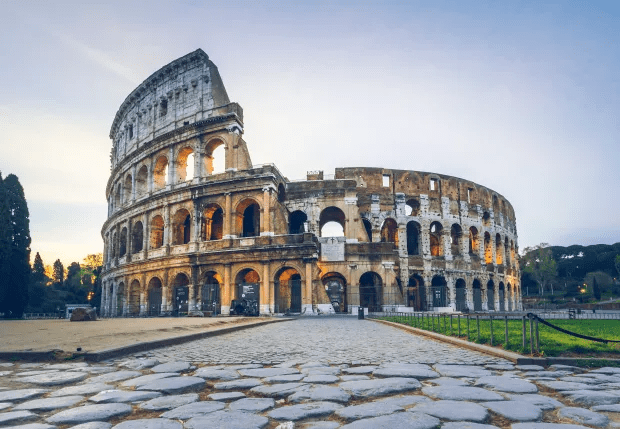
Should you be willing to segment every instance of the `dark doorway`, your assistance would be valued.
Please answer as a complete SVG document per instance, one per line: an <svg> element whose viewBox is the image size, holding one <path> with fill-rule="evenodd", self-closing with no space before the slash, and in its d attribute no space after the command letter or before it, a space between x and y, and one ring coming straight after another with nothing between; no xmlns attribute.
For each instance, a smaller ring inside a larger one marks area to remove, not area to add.
<svg viewBox="0 0 620 429"><path fill-rule="evenodd" d="M440 276L437 276L432 279L432 291L433 307L447 307L447 286L446 282L444 278Z"/></svg>
<svg viewBox="0 0 620 429"><path fill-rule="evenodd" d="M482 311L482 294L481 285L479 280L475 279L473 283L473 295L474 307L474 311Z"/></svg>
<svg viewBox="0 0 620 429"><path fill-rule="evenodd" d="M466 299L466 282L462 279L458 279L456 283L456 310L461 311L468 310Z"/></svg>
<svg viewBox="0 0 620 429"><path fill-rule="evenodd" d="M495 310L494 299L494 284L492 280L490 280L487 285L487 300L488 310Z"/></svg>
<svg viewBox="0 0 620 429"><path fill-rule="evenodd" d="M360 306L368 309L369 312L378 312L382 311L382 284L381 277L377 274L373 272L367 272L361 276L359 289L360 291Z"/></svg>
<svg viewBox="0 0 620 429"><path fill-rule="evenodd" d="M161 283L158 278L153 278L149 283L148 306L147 312L149 316L159 316L161 312L162 294L162 290Z"/></svg>
<svg viewBox="0 0 620 429"><path fill-rule="evenodd" d="M290 280L291 296L290 312L295 313L301 313L302 301L301 291L302 287L301 282L301 278L299 274L294 274Z"/></svg>
<svg viewBox="0 0 620 429"><path fill-rule="evenodd" d="M206 284L203 285L201 297L202 306L202 310L210 312L214 315L221 314L220 284L214 279L208 279Z"/></svg>
<svg viewBox="0 0 620 429"><path fill-rule="evenodd" d="M173 301L175 306L174 311L177 316L184 313L186 314L188 312L189 292L189 287L185 286L180 286L175 288L174 293L174 299Z"/></svg>

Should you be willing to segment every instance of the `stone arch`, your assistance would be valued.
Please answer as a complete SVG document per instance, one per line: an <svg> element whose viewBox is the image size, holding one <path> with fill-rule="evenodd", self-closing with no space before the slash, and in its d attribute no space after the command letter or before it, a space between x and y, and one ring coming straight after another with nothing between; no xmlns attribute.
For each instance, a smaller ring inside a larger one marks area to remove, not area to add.
<svg viewBox="0 0 620 429"><path fill-rule="evenodd" d="M300 210L296 210L289 215L289 234L298 234L306 232L306 227L305 227L308 217L305 212Z"/></svg>
<svg viewBox="0 0 620 429"><path fill-rule="evenodd" d="M136 196L143 196L148 194L148 167L144 164L140 166L136 175L136 182L135 180L136 188Z"/></svg>
<svg viewBox="0 0 620 429"><path fill-rule="evenodd" d="M131 201L132 191L132 175L128 173L125 177L123 185L122 194L122 200L123 198L122 204L127 204Z"/></svg>
<svg viewBox="0 0 620 429"><path fill-rule="evenodd" d="M495 245L496 257L496 261L495 261L497 265L502 265L503 263L503 251L502 238L501 236L498 232L495 237Z"/></svg>
<svg viewBox="0 0 620 429"><path fill-rule="evenodd" d="M162 215L155 215L151 220L150 243L150 248L154 249L162 247L164 243L164 221Z"/></svg>
<svg viewBox="0 0 620 429"><path fill-rule="evenodd" d="M238 301L246 301L246 305L253 307L254 303L257 307L250 310L258 315L261 303L261 278L257 269L251 268L246 267L239 270L235 276L235 280L236 296ZM241 314L241 310L239 306L233 307L231 304L231 311L233 311L237 314Z"/></svg>
<svg viewBox="0 0 620 429"><path fill-rule="evenodd" d="M427 302L427 298L426 289L423 277L418 274L414 274L409 277L408 283L407 304L409 307L413 307L417 311L425 311L428 309Z"/></svg>
<svg viewBox="0 0 620 429"><path fill-rule="evenodd" d="M398 247L398 227L397 223L394 219L390 218L386 218L382 225L381 232L381 242L388 242L393 243Z"/></svg>
<svg viewBox="0 0 620 429"><path fill-rule="evenodd" d="M126 299L125 292L125 286L124 282L120 282L117 286L116 293L116 303L112 304L116 306L116 315L120 315L124 314L125 310Z"/></svg>
<svg viewBox="0 0 620 429"><path fill-rule="evenodd" d="M447 307L448 301L448 289L446 279L442 276L437 275L433 277L431 282L432 292L433 308L443 307Z"/></svg>
<svg viewBox="0 0 620 429"><path fill-rule="evenodd" d="M513 305L514 295L514 291L510 283L507 283L508 303L507 311L512 311L514 310Z"/></svg>
<svg viewBox="0 0 620 429"><path fill-rule="evenodd" d="M202 241L221 240L223 237L223 231L224 221L223 210L218 204L210 203L204 208L203 212L201 234Z"/></svg>
<svg viewBox="0 0 620 429"><path fill-rule="evenodd" d="M405 213L408 216L412 216L414 217L419 216L420 208L420 203L418 198L411 198L406 202Z"/></svg>
<svg viewBox="0 0 620 429"><path fill-rule="evenodd" d="M177 211L173 217L172 227L173 241L173 245L188 244L191 240L191 216L188 210L184 208L182 208Z"/></svg>
<svg viewBox="0 0 620 429"><path fill-rule="evenodd" d="M207 175L223 173L227 167L226 156L228 144L220 136L209 140L205 145L204 168Z"/></svg>
<svg viewBox="0 0 620 429"><path fill-rule="evenodd" d="M177 182L182 183L186 181L191 181L194 177L194 149L190 146L184 146L177 152L175 166L175 170L177 177Z"/></svg>
<svg viewBox="0 0 620 429"><path fill-rule="evenodd" d="M146 295L147 299L147 314L150 316L159 316L161 313L162 298L163 288L161 278L154 276L149 281L147 287L147 291Z"/></svg>
<svg viewBox="0 0 620 429"><path fill-rule="evenodd" d="M131 253L141 252L143 249L144 236L143 225L141 221L138 221L133 224L132 229L132 238Z"/></svg>
<svg viewBox="0 0 620 429"><path fill-rule="evenodd" d="M489 280L487 283L487 306L488 310L494 311L495 309L495 297L494 284L493 280Z"/></svg>
<svg viewBox="0 0 620 429"><path fill-rule="evenodd" d="M499 298L499 311L504 313L505 309L505 286L503 282L499 282L498 290Z"/></svg>
<svg viewBox="0 0 620 429"><path fill-rule="evenodd" d="M168 162L168 158L164 155L160 155L156 160L153 169L153 190L159 190L164 188L168 183L168 168L169 170Z"/></svg>
<svg viewBox="0 0 620 429"><path fill-rule="evenodd" d="M468 310L467 300L467 296L466 283L464 279L460 278L456 280L455 287L455 302L457 311L461 311Z"/></svg>
<svg viewBox="0 0 620 429"><path fill-rule="evenodd" d="M127 227L123 227L121 231L120 237L119 250L119 255L120 257L124 256L127 252L128 234L128 232Z"/></svg>
<svg viewBox="0 0 620 429"><path fill-rule="evenodd" d="M361 275L359 282L360 306L368 309L369 312L378 312L382 311L383 297L383 282L380 275L373 271L369 271Z"/></svg>
<svg viewBox="0 0 620 429"><path fill-rule="evenodd" d="M209 311L213 314L221 314L221 287L223 284L223 279L221 275L214 270L210 270L203 273L200 292L201 311Z"/></svg>
<svg viewBox="0 0 620 429"><path fill-rule="evenodd" d="M484 237L484 247L485 263L488 264L492 264L493 262L492 248L491 237L489 233L490 232L485 232Z"/></svg>
<svg viewBox="0 0 620 429"><path fill-rule="evenodd" d="M372 242L372 225L370 221L366 218L362 218L362 222L368 238L368 242Z"/></svg>
<svg viewBox="0 0 620 429"><path fill-rule="evenodd" d="M140 312L140 299L141 289L140 282L135 278L130 284L128 292L128 313L132 315L138 315Z"/></svg>
<svg viewBox="0 0 620 429"><path fill-rule="evenodd" d="M251 237L260 235L260 216L261 206L254 198L246 198L238 203L235 211L236 223L236 227L237 231L241 237Z"/></svg>
<svg viewBox="0 0 620 429"><path fill-rule="evenodd" d="M473 297L474 311L482 311L482 286L480 280L474 278L472 286L473 292Z"/></svg>
<svg viewBox="0 0 620 429"><path fill-rule="evenodd" d="M302 279L299 271L295 268L288 266L284 266L276 271L274 278L274 291L275 313L301 313L302 305Z"/></svg>
<svg viewBox="0 0 620 429"><path fill-rule="evenodd" d="M346 277L340 273L336 272L328 272L320 278L324 286L331 305L336 313L348 312L347 289L347 284Z"/></svg>
<svg viewBox="0 0 620 429"><path fill-rule="evenodd" d="M451 227L451 251L452 255L460 255L461 253L462 228L458 223L454 223Z"/></svg>
<svg viewBox="0 0 620 429"><path fill-rule="evenodd" d="M171 289L172 295L172 305L173 313L176 315L187 313L189 309L189 301L190 297L189 292L189 286L190 282L189 277L185 272L178 272L173 280Z"/></svg>
<svg viewBox="0 0 620 429"><path fill-rule="evenodd" d="M472 255L479 255L479 248L480 244L479 235L478 229L474 226L473 226L469 228L469 254Z"/></svg>
<svg viewBox="0 0 620 429"><path fill-rule="evenodd" d="M344 213L339 207L331 206L322 210L319 219L319 228L321 237L346 236L346 218ZM336 227L340 224L340 228Z"/></svg>
<svg viewBox="0 0 620 429"><path fill-rule="evenodd" d="M482 223L484 227L489 228L491 225L491 217L489 212L484 210L482 218Z"/></svg>
<svg viewBox="0 0 620 429"><path fill-rule="evenodd" d="M441 223L437 221L431 223L429 230L430 232L430 250L431 256L443 256L444 254L442 242L442 233L443 227Z"/></svg>

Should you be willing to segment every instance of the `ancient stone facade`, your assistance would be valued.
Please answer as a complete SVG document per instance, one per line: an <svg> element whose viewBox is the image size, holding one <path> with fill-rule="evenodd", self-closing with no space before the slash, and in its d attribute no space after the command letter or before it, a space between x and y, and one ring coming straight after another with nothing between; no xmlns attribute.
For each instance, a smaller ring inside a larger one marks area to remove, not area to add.
<svg viewBox="0 0 620 429"><path fill-rule="evenodd" d="M496 192L470 181L434 173L374 168L337 168L332 178L319 171L309 172L305 181L290 182L274 165L253 165L243 134L243 111L237 103L230 102L217 69L201 49L172 62L148 78L126 98L115 117L110 134L113 144L111 155L112 171L107 185L108 219L103 225L104 261L101 313L106 316L153 315L207 311L229 314L231 299L241 299L248 284L258 289L260 314L295 312L308 314L355 311L359 305L375 310L420 311L487 310L508 311L521 309L515 213L509 202Z"/></svg>

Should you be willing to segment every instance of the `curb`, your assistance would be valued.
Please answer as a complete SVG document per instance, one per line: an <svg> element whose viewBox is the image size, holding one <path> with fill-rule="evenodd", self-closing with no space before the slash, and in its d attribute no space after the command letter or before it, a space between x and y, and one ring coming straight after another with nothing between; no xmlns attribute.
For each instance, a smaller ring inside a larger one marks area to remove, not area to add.
<svg viewBox="0 0 620 429"><path fill-rule="evenodd" d="M197 333L157 340L136 343L130 345L107 349L95 352L81 352L73 353L69 359L83 357L85 361L96 362L138 352L147 351L152 349L174 345L201 339L222 335L268 324L288 321L294 319L282 319L266 320L255 323L229 327L211 331ZM52 350L50 351L16 351L0 352L0 360L52 361L56 360L56 354L62 354L62 350Z"/></svg>
<svg viewBox="0 0 620 429"><path fill-rule="evenodd" d="M620 366L620 359L592 358L544 357L546 358L532 357L524 356L520 354L488 346L470 342L457 338L396 323L383 320L373 319L367 319L376 322L381 323L406 331L468 349L508 360L518 365L537 365L546 366L554 364L559 364L577 366L584 366L584 363L599 363L603 365L611 363Z"/></svg>

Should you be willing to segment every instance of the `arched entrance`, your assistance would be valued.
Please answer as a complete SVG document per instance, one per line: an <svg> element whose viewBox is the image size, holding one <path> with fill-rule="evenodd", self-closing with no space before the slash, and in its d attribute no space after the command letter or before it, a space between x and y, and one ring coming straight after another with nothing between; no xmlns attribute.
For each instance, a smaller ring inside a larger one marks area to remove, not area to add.
<svg viewBox="0 0 620 429"><path fill-rule="evenodd" d="M514 291L510 283L507 284L508 302L508 306L507 310L509 311L513 311L513 307Z"/></svg>
<svg viewBox="0 0 620 429"><path fill-rule="evenodd" d="M140 311L140 284L138 280L133 280L130 285L129 292L129 297L128 314L135 316L139 315Z"/></svg>
<svg viewBox="0 0 620 429"><path fill-rule="evenodd" d="M407 303L409 307L413 307L417 311L427 311L426 289L424 285L424 281L422 277L417 274L413 274L409 279L408 284Z"/></svg>
<svg viewBox="0 0 620 429"><path fill-rule="evenodd" d="M369 312L378 312L382 311L382 279L376 272L365 272L360 278L360 283L359 287L360 295L360 306L368 309Z"/></svg>
<svg viewBox="0 0 620 429"><path fill-rule="evenodd" d="M238 315L240 314L253 315L258 316L260 307L260 277L256 271L249 268L247 268L240 271L235 278L236 292L236 299L231 302L231 311Z"/></svg>
<svg viewBox="0 0 620 429"><path fill-rule="evenodd" d="M147 314L150 316L159 316L161 312L162 296L162 285L160 279L155 277L149 281L148 286L148 303Z"/></svg>
<svg viewBox="0 0 620 429"><path fill-rule="evenodd" d="M433 306L434 308L443 307L447 307L447 284L445 278L442 276L435 276L432 280L432 292Z"/></svg>
<svg viewBox="0 0 620 429"><path fill-rule="evenodd" d="M202 311L212 312L213 315L221 314L221 290L220 286L222 282L219 274L213 271L210 271L205 274L205 278L201 292L201 306Z"/></svg>
<svg viewBox="0 0 620 429"><path fill-rule="evenodd" d="M177 315L187 314L189 306L188 307L189 299L189 280L187 276L183 273L179 273L175 278L173 285L173 314Z"/></svg>
<svg viewBox="0 0 620 429"><path fill-rule="evenodd" d="M473 293L474 311L482 311L482 287L480 282L478 279L474 279L473 284Z"/></svg>
<svg viewBox="0 0 620 429"><path fill-rule="evenodd" d="M499 286L499 311L504 312L505 310L505 292L504 283L500 281Z"/></svg>
<svg viewBox="0 0 620 429"><path fill-rule="evenodd" d="M296 269L288 267L282 267L276 274L274 280L274 287L275 313L301 313L302 302L301 295L301 277Z"/></svg>
<svg viewBox="0 0 620 429"><path fill-rule="evenodd" d="M490 279L487 284L487 302L488 310L495 310L495 304L494 295L495 297L494 290L494 282Z"/></svg>
<svg viewBox="0 0 620 429"><path fill-rule="evenodd" d="M461 311L468 310L466 298L466 283L464 279L458 279L455 286L456 292L456 310Z"/></svg>
<svg viewBox="0 0 620 429"><path fill-rule="evenodd" d="M333 308L336 313L343 313L348 312L346 297L346 281L344 277L338 273L329 273L321 278L330 302Z"/></svg>
<svg viewBox="0 0 620 429"><path fill-rule="evenodd" d="M116 303L116 315L123 315L124 310L125 298L125 286L123 282L122 282L117 285Z"/></svg>
<svg viewBox="0 0 620 429"><path fill-rule="evenodd" d="M306 232L305 225L307 221L307 216L305 212L298 210L289 215L289 234L301 234Z"/></svg>

